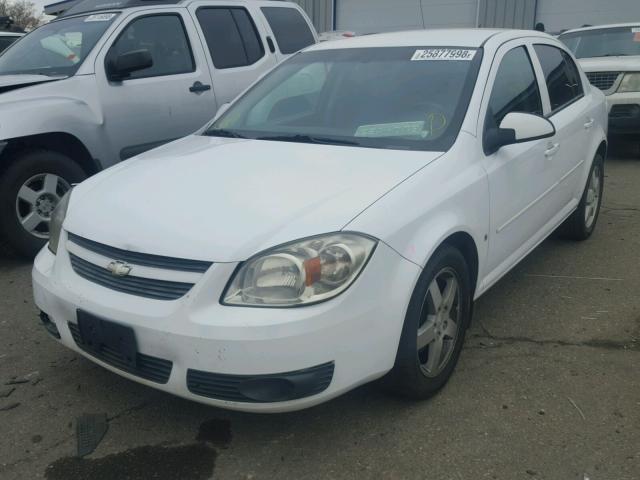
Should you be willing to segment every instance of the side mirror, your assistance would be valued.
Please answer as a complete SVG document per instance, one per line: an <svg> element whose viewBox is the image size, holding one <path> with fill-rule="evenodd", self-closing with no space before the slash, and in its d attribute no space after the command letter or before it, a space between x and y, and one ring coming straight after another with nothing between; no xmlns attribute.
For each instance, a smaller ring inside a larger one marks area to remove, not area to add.
<svg viewBox="0 0 640 480"><path fill-rule="evenodd" d="M140 49L127 52L119 55L113 59L107 62L107 76L110 81L121 81L129 77L131 73L149 68L153 66L153 59L150 52L146 49Z"/></svg>
<svg viewBox="0 0 640 480"><path fill-rule="evenodd" d="M217 111L215 116L214 119L217 119L228 110L231 104L232 103L228 102L222 104Z"/></svg>
<svg viewBox="0 0 640 480"><path fill-rule="evenodd" d="M484 139L484 150L487 155L493 154L501 148L508 145L527 142L546 138L554 136L556 132L555 128L552 122L545 118L534 114L515 112L511 112L506 115L501 122L499 128L491 128L486 131Z"/></svg>

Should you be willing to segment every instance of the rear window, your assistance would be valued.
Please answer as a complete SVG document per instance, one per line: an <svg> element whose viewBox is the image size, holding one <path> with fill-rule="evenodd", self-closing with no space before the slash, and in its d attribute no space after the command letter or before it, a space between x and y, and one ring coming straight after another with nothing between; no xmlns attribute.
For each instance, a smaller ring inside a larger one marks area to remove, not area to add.
<svg viewBox="0 0 640 480"><path fill-rule="evenodd" d="M294 53L316 42L310 29L308 24L299 11L293 8L283 7L263 7L261 10L265 16L274 34L281 53L286 54Z"/></svg>

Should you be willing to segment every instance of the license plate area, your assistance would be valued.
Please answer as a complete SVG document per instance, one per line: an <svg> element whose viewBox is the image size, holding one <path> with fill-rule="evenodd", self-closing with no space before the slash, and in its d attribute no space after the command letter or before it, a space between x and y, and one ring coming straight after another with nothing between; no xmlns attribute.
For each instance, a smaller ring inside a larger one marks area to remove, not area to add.
<svg viewBox="0 0 640 480"><path fill-rule="evenodd" d="M78 326L83 346L87 351L92 352L98 356L102 357L104 356L115 357L128 367L135 368L137 364L138 349L135 334L132 328L107 320L101 318L81 310L77 310L77 316Z"/></svg>

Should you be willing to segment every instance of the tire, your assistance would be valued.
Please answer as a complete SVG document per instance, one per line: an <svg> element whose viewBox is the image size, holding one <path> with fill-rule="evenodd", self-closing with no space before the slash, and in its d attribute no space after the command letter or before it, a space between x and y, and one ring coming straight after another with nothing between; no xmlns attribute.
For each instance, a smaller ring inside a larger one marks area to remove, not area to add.
<svg viewBox="0 0 640 480"><path fill-rule="evenodd" d="M588 239L592 234L595 228L600 211L603 193L604 183L604 159L601 154L597 154L594 158L583 194L576 210L565 221L558 229L558 233L561 238L578 241L582 241Z"/></svg>
<svg viewBox="0 0 640 480"><path fill-rule="evenodd" d="M471 319L472 299L469 270L463 255L455 248L443 245L432 257L420 277L411 298L404 323L394 367L385 380L386 387L394 393L417 400L427 399L439 391L446 383L452 374L457 363L464 341L465 333ZM455 280L458 290L450 298L451 302L446 302L447 293L451 280ZM446 304L440 303L441 313L437 314L437 302L432 292L436 287ZM419 336L425 343L432 331L436 340L418 349ZM442 338L442 348L439 355L433 355L436 351L438 342L437 338ZM452 325L457 328L452 335Z"/></svg>
<svg viewBox="0 0 640 480"><path fill-rule="evenodd" d="M9 166L0 177L0 242L6 243L10 250L32 259L48 240L48 219L53 209L61 197L73 183L81 182L87 176L81 167L70 158L57 152L42 150L31 150L18 153ZM29 190L20 190L24 187Z"/></svg>

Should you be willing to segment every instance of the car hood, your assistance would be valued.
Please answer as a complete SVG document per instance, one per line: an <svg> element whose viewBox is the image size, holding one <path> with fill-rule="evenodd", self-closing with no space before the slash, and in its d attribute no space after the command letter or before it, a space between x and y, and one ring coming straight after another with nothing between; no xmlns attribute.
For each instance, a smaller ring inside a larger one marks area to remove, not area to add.
<svg viewBox="0 0 640 480"><path fill-rule="evenodd" d="M435 152L415 152L281 142L190 136L113 167L79 185L73 193L64 227L67 231L98 242L122 249L165 256L223 262L241 261L266 248L312 235L340 230L362 211L409 176L442 154Z"/></svg>
<svg viewBox="0 0 640 480"><path fill-rule="evenodd" d="M640 71L640 56L616 56L614 57L605 57L583 58L578 60L579 64L585 72L591 72L616 71Z"/></svg>
<svg viewBox="0 0 640 480"><path fill-rule="evenodd" d="M67 78L63 76L59 77L51 77L43 75L34 75L20 74L18 75L0 75L0 93L47 82L55 81Z"/></svg>

